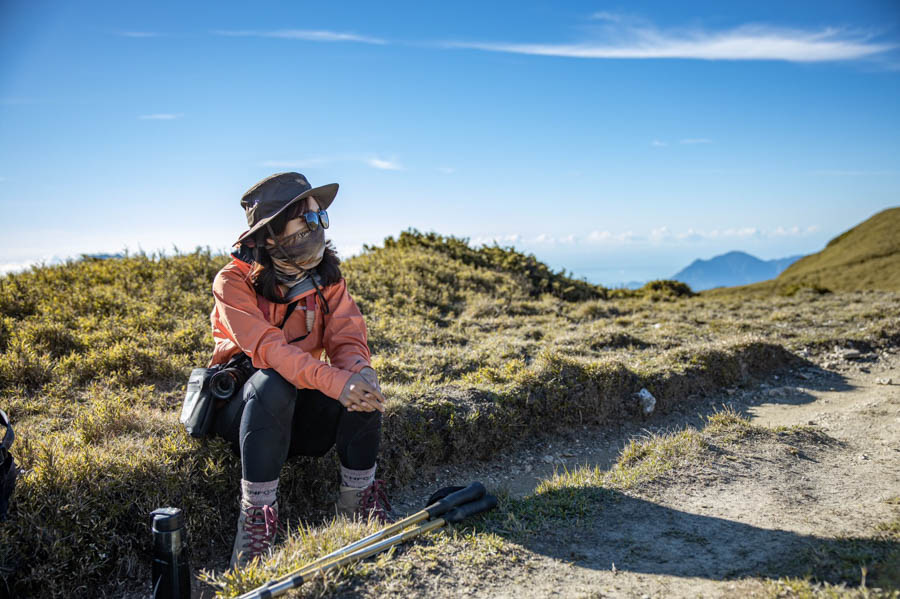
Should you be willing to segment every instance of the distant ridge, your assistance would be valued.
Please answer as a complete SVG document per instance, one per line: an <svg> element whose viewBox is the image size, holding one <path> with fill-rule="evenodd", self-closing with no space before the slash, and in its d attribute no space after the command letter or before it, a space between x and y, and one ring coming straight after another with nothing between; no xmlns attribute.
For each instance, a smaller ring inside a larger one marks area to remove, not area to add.
<svg viewBox="0 0 900 599"><path fill-rule="evenodd" d="M774 278L780 274L783 270L802 257L801 255L765 261L741 251L732 251L725 254L719 255L707 260L698 259L670 278L686 283L695 291L705 290L717 287L724 287L745 285Z"/></svg>
<svg viewBox="0 0 900 599"><path fill-rule="evenodd" d="M791 294L804 288L820 291L858 291L867 290L900 291L900 206L882 211L831 240L822 251L802 258L783 271L776 279L732 290L726 292L775 292L783 294Z"/></svg>

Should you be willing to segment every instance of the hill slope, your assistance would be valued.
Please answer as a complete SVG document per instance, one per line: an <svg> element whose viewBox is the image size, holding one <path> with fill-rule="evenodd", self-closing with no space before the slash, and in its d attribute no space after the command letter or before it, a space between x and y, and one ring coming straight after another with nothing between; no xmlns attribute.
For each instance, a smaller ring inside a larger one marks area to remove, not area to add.
<svg viewBox="0 0 900 599"><path fill-rule="evenodd" d="M791 294L799 289L806 288L835 291L856 291L873 290L900 291L900 206L882 211L831 240L822 251L805 257L792 264L774 280L725 291L726 295L733 292L750 292Z"/></svg>
<svg viewBox="0 0 900 599"><path fill-rule="evenodd" d="M380 475L394 488L450 464L472 463L503 454L514 442L530 443L545 434L643 417L635 394L645 387L656 399L656 414L674 411L688 398L723 388L736 388L798 359L794 352L846 346L872 350L899 344L900 301L895 293L870 293L862 300L834 293L805 300L764 296L716 301L694 296L683 282L655 281L636 291L608 290L554 272L531 256L496 247L471 248L456 238L408 232L341 264L352 294L366 319L373 364L388 397L379 462ZM15 460L25 470L17 483L9 520L0 525L0 597L8 586L13 596L63 598L122 596L121 587L100 591L101 585L135 584L144 588L149 577L148 513L164 504L184 507L195 566L217 569L227 563L238 503L242 465L222 438L203 441L187 437L178 421L186 379L192 368L208 361L212 345L209 322L211 280L229 257L200 250L171 257L139 255L110 260L92 258L0 276L0 405L16 424ZM280 487L283 521L332 519L331 502L338 490L336 454L324 459L293 459L282 469Z"/></svg>
<svg viewBox="0 0 900 599"><path fill-rule="evenodd" d="M774 278L780 274L783 270L802 256L794 256L786 258L765 261L741 251L732 251L725 254L719 255L707 260L698 259L670 278L686 283L695 291L710 289L715 287L745 285Z"/></svg>
<svg viewBox="0 0 900 599"><path fill-rule="evenodd" d="M900 207L883 211L830 241L824 250L798 261L779 276L779 282L809 282L818 284L833 290L854 290L871 289L900 290Z"/></svg>

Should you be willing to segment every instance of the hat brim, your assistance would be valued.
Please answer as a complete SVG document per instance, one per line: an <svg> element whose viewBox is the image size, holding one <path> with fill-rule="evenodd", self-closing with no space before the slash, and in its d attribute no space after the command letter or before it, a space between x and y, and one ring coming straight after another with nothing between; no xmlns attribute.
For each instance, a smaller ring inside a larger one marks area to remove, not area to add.
<svg viewBox="0 0 900 599"><path fill-rule="evenodd" d="M274 214L259 221L253 227L241 234L235 243L240 243L241 241L254 234L273 220L277 218L291 206L296 203L310 196L315 196L321 210L327 210L335 198L340 184L334 183L325 185L310 189L293 198Z"/></svg>

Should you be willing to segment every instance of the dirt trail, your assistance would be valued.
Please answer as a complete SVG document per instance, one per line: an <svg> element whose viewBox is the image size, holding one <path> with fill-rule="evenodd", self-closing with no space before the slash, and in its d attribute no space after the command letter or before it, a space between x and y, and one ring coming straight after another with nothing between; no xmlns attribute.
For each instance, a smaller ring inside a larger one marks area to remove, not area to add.
<svg viewBox="0 0 900 599"><path fill-rule="evenodd" d="M559 468L587 464L608 468L629 440L641 434L702 426L704 416L725 405L768 427L810 424L830 441L795 447L773 442L752 444L735 452L723 466L696 469L669 477L664 484L616 495L596 519L578 527L564 527L526 543L514 564L493 563L489 571L454 564L444 575L421 581L417 589L422 597L471 595L497 597L698 597L743 596L752 593L759 583L739 579L767 572L773 564L791 564L811 542L832 543L835 537L868 535L877 524L895 518L898 508L886 500L900 496L900 358L891 352L834 361L822 358L830 371L811 365L772 377L752 389L730 389L718 396L686 404L682 412L653 417L640 424L627 424L613 430L586 429L534 445L475 468L440 468L422 486L406 488L399 498L399 508L413 511L436 486L477 479L521 498L532 491L537 481Z"/></svg>

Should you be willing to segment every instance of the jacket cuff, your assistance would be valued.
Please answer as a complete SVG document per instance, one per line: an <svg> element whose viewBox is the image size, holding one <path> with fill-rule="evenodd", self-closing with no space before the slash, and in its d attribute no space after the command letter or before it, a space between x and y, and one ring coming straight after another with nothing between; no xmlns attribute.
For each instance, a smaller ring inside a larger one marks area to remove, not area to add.
<svg viewBox="0 0 900 599"><path fill-rule="evenodd" d="M346 370L352 373L359 373L363 369L367 367L372 367L369 361L361 356L359 356L350 367L346 368Z"/></svg>
<svg viewBox="0 0 900 599"><path fill-rule="evenodd" d="M339 398L347 382L354 373L349 371L336 368L334 368L335 373L328 388L322 391L327 395L336 400Z"/></svg>

